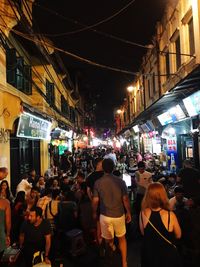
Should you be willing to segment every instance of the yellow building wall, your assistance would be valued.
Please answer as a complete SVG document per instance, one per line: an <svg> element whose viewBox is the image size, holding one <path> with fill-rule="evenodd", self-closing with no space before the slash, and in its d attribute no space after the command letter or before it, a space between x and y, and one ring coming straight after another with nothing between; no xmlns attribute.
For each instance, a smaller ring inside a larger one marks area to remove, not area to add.
<svg viewBox="0 0 200 267"><path fill-rule="evenodd" d="M52 129L57 126L57 121L59 120L72 127L74 126L70 121L59 114L50 107L33 85L32 88L32 95L29 96L18 90L6 82L6 52L0 45L0 130L3 129L9 131L9 135L13 128L13 123L20 115L22 111L22 102L33 108L36 111L40 112L45 115L46 114L53 119ZM70 106L75 107L76 102L72 98L69 91L70 88L65 88L60 79L59 76L51 65L46 65L46 67L50 73L50 76L41 64L37 64L38 59L31 58L28 52L12 35L10 29L15 26L18 22L15 15L19 15L13 4L13 6L17 14L15 14L10 6L11 1L6 0L2 0L1 8L6 13L0 17L0 28L9 39L9 46L16 48L18 56L22 56L26 64L32 65L32 76L33 80L41 91L46 95L46 88L45 86L47 78L51 82L55 83L55 100L57 108L61 111L61 95L62 93ZM48 149L48 140L40 140L40 151L41 174L43 174L48 168L50 164ZM5 143L0 141L0 165L6 165L10 172L10 141ZM29 4L31 8L31 4L35 1L31 0ZM10 174L7 179L10 181ZM24 6L21 7L25 12Z"/></svg>

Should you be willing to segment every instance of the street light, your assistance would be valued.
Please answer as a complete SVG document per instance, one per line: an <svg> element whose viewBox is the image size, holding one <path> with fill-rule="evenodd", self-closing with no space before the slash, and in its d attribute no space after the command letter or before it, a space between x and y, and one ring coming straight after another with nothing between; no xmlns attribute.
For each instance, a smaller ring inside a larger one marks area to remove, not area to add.
<svg viewBox="0 0 200 267"><path fill-rule="evenodd" d="M117 114L121 114L122 112L121 108L120 110L119 108L117 111Z"/></svg>
<svg viewBox="0 0 200 267"><path fill-rule="evenodd" d="M128 92L130 93L134 91L135 87L133 86L128 86L127 89Z"/></svg>

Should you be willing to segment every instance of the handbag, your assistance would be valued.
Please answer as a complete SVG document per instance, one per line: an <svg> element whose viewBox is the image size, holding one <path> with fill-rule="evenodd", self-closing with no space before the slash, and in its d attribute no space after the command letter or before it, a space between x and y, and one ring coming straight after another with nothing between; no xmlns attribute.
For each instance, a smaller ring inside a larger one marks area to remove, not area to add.
<svg viewBox="0 0 200 267"><path fill-rule="evenodd" d="M21 248L20 250L16 245L12 245L12 246L7 247L4 251L1 259L0 262L5 264L6 263L7 265L11 265L17 262L17 260L21 252Z"/></svg>
<svg viewBox="0 0 200 267"><path fill-rule="evenodd" d="M32 267L51 267L51 264L49 264L45 263L44 258L44 252L43 252L37 251L39 252L35 252L33 256L33 258ZM38 257L40 262L39 263L35 263L36 259L38 260Z"/></svg>

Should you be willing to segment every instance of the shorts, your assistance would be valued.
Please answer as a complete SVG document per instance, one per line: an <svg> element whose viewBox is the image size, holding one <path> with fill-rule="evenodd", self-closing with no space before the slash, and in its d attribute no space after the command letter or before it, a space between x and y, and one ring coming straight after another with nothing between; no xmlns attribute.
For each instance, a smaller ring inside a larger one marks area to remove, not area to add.
<svg viewBox="0 0 200 267"><path fill-rule="evenodd" d="M109 217L105 216L101 214L100 217L100 225L101 229L102 237L106 239L113 239L115 234L116 237L121 237L125 235L126 233L125 219L125 215L122 216L117 218Z"/></svg>

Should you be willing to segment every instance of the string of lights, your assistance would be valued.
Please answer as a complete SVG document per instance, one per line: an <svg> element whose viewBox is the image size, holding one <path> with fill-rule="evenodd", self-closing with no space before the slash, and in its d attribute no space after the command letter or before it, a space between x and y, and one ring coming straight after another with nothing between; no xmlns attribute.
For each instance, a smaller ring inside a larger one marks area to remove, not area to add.
<svg viewBox="0 0 200 267"><path fill-rule="evenodd" d="M60 36L74 34L89 30L102 24L111 20L120 14L124 11L136 1L137 0L133 0L131 1L126 5L118 11L112 15L107 18L104 19L91 25L84 25L84 27L80 29L73 31L67 32L67 33L65 32L64 34L62 33L54 35L55 36ZM37 3L34 4L43 8L48 9L46 8L41 6ZM60 15L57 13L56 11L57 15ZM77 23L75 24L79 24L81 23Z"/></svg>

